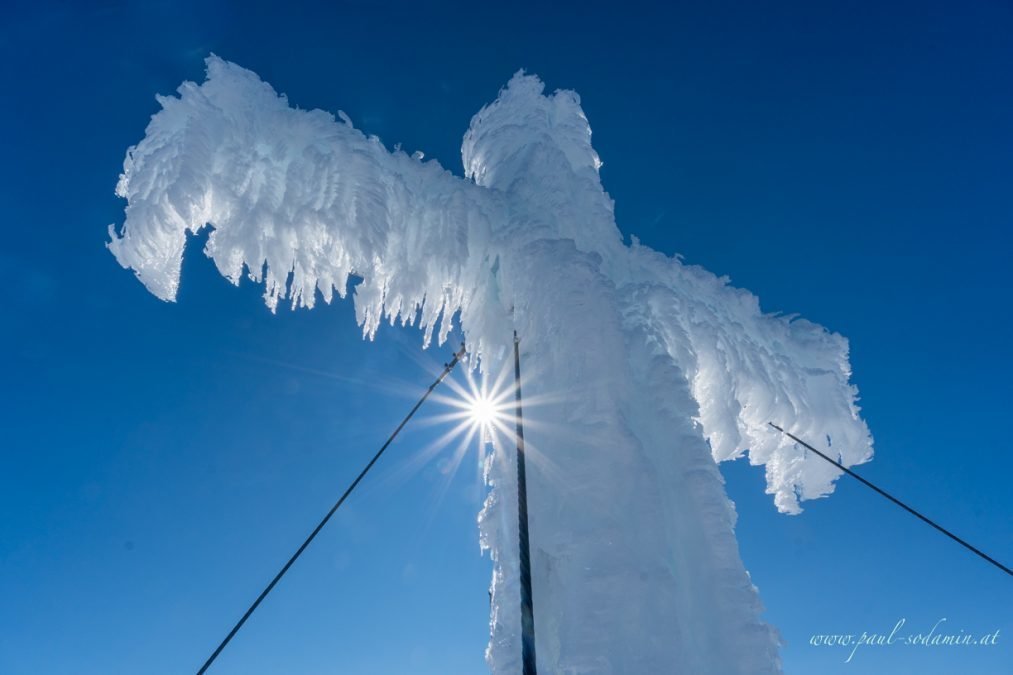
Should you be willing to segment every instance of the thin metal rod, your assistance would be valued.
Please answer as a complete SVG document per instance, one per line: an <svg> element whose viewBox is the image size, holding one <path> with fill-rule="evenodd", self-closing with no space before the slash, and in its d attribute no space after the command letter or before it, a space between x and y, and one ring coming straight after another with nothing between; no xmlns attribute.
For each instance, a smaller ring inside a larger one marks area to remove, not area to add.
<svg viewBox="0 0 1013 675"><path fill-rule="evenodd" d="M768 422L770 426L812 451L819 456L881 495L931 526L1006 573L1013 576L1013 571L982 551L938 524L864 478L831 458L811 445L772 422Z"/></svg>
<svg viewBox="0 0 1013 675"><path fill-rule="evenodd" d="M438 385L442 382L458 363L465 353L465 345L461 347L441 373L401 422L378 451L298 549L262 592L198 671L196 675L203 675L226 646L242 627L256 609L313 540L373 466Z"/></svg>
<svg viewBox="0 0 1013 675"><path fill-rule="evenodd" d="M519 339L515 330L514 335L516 423L517 446L519 551L521 598L522 650L523 675L537 675L533 605L528 524L526 473L519 349Z"/></svg>

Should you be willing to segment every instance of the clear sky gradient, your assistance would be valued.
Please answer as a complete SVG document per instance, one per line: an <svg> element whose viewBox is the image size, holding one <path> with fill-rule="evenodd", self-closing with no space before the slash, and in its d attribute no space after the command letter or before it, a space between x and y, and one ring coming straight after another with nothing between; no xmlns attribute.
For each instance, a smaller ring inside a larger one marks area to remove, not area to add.
<svg viewBox="0 0 1013 675"><path fill-rule="evenodd" d="M470 118L521 67L582 95L620 227L655 248L699 264L758 294L766 310L799 313L851 338L853 371L878 454L861 472L1004 561L1013 565L1013 468L1008 427L1013 389L1010 246L1013 241L1013 8L1004 1L975 2L809 3L676 3L663 10L623 2L608 12L581 5L334 3L23 3L6 3L0 23L0 117L5 161L0 163L3 388L0 427L0 674L174 674L194 671L367 460L450 354L449 347L420 354L418 331L383 328L375 343L362 342L350 302L272 316L252 283L232 288L190 242L178 304L156 301L104 248L107 224L121 222L124 203L112 194L126 148L140 139L159 94L201 77L209 51L252 69L302 107L346 111L358 127L460 172L459 145ZM473 453L451 480L440 458L412 473L407 460L445 428L432 424L412 426L220 658L214 674L323 673L452 675L484 672L490 562L479 556L475 519L483 497ZM1013 659L1013 581L852 480L796 518L776 514L759 470L741 462L722 467L738 509L741 550L773 623L782 631L787 673L1008 673ZM945 631L1001 634L995 647L866 647L846 664L847 650L810 646L813 633L887 632L903 617L907 632L927 631L943 617Z"/></svg>

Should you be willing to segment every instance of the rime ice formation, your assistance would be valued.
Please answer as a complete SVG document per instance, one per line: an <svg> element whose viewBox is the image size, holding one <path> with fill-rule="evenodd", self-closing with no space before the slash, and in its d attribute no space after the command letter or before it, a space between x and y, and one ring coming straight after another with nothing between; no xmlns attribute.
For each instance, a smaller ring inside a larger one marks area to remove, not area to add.
<svg viewBox="0 0 1013 675"><path fill-rule="evenodd" d="M800 501L830 494L837 472L767 429L769 419L806 438L826 438L845 466L871 459L871 437L857 410L845 339L809 322L761 313L756 297L705 271L637 244L625 245L614 221L613 203L601 185L589 126L576 94L565 90L546 96L537 77L517 73L493 102L474 117L463 141L464 179L356 131L346 116L296 109L252 72L211 56L204 84L183 83L177 97L163 97L141 143L129 149L116 193L128 200L123 228L110 228L110 250L159 299L175 299L187 233L213 226L205 251L227 279L264 281L267 305L312 306L317 297L344 296L350 273L364 279L354 290L356 316L370 338L383 320L415 324L442 343L457 312L468 343L490 369L509 346L515 327L523 337L527 398L553 397L552 423L528 429L530 524L539 668L546 673L778 673L777 633L758 618L762 607L739 557L733 531L735 515L715 462L744 455L766 469L767 488L781 512L798 513ZM520 671L514 468L508 449L498 447L487 463L490 493L479 519L482 541L495 559L488 662L494 674Z"/></svg>

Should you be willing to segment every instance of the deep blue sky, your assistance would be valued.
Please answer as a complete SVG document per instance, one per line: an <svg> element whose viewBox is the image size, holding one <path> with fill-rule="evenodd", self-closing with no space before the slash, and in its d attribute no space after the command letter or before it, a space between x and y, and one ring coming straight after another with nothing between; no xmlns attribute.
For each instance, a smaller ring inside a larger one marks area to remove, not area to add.
<svg viewBox="0 0 1013 675"><path fill-rule="evenodd" d="M1013 9L1005 2L925 2L676 4L663 11L621 3L607 13L585 6L330 3L325 6L181 3L7 3L0 24L0 115L5 161L0 162L0 261L7 291L0 341L5 360L0 426L0 673L192 673L431 379L418 360L418 333L383 328L375 344L361 341L350 303L271 316L251 283L233 289L191 248L177 305L152 298L104 249L106 225L121 222L123 203L112 194L126 147L140 139L158 94L202 76L202 59L211 51L254 70L302 108L344 109L361 129L428 155L460 174L459 143L470 118L520 66L581 94L622 230L667 253L678 253L758 294L765 309L799 313L851 338L853 370L878 453L861 471L1008 563L1013 563L1013 466L1007 425L1013 392L1010 246L1013 241ZM1013 661L1013 586L1010 579L852 481L798 517L780 516L763 490L762 472L741 462L723 468L738 509L742 555L785 642L787 673L999 673ZM445 492L438 463L398 479L403 461L441 429L413 427L217 662L215 673L482 673L489 563L479 556L474 520L481 499L471 461ZM953 632L1002 632L992 648L867 648L846 666L843 651L808 646L812 633L887 631L902 617L916 633L945 617ZM446 348L425 355L432 365L446 360Z"/></svg>

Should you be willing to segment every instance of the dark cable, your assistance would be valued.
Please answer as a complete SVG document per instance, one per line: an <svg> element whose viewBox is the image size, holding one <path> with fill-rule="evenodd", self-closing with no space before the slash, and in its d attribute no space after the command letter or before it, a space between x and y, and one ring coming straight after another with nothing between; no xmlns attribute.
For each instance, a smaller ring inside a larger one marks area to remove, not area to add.
<svg viewBox="0 0 1013 675"><path fill-rule="evenodd" d="M384 452L433 391L446 377L458 363L465 353L465 348L463 344L461 349L455 354L439 376L427 390L369 462L299 548L262 592L196 674L203 675L260 604L317 535Z"/></svg>
<svg viewBox="0 0 1013 675"><path fill-rule="evenodd" d="M515 418L517 441L518 507L519 539L519 563L521 594L522 645L522 675L537 675L534 621L528 522L525 446L523 422L519 347L519 338L514 330L515 390Z"/></svg>
<svg viewBox="0 0 1013 675"><path fill-rule="evenodd" d="M907 505L854 472L831 458L804 441L769 421L770 426L804 446L862 483L960 544L1006 573L1013 576L1012 570L967 542Z"/></svg>

